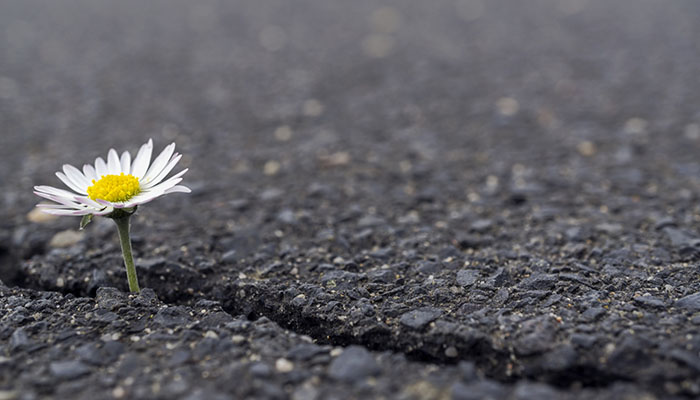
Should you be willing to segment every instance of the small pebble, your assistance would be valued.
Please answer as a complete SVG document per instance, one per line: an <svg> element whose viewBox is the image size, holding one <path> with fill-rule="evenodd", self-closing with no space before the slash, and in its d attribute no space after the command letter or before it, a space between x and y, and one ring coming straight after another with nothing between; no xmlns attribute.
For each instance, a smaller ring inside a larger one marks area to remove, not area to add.
<svg viewBox="0 0 700 400"><path fill-rule="evenodd" d="M517 100L513 98L509 97L504 97L497 100L496 105L496 109L499 114L505 117L510 117L514 116L518 113L519 109L519 104Z"/></svg>
<svg viewBox="0 0 700 400"><path fill-rule="evenodd" d="M596 152L596 147L594 143L590 141L581 141L577 146L578 153L586 157L590 157L593 156Z"/></svg>
<svg viewBox="0 0 700 400"><path fill-rule="evenodd" d="M44 224L55 220L59 217L54 215L45 213L39 208L34 208L26 216L29 221L35 223L39 223Z"/></svg>
<svg viewBox="0 0 700 400"><path fill-rule="evenodd" d="M648 123L646 120L639 118L629 118L625 123L624 130L625 133L633 135L641 135L647 133Z"/></svg>
<svg viewBox="0 0 700 400"><path fill-rule="evenodd" d="M278 161L272 160L266 162L263 168L263 173L268 176L272 176L277 174L280 170L281 169L281 165Z"/></svg>
<svg viewBox="0 0 700 400"><path fill-rule="evenodd" d="M303 105L303 115L309 117L316 117L320 116L323 112L324 108L321 102L315 99L310 99L305 101Z"/></svg>
<svg viewBox="0 0 700 400"><path fill-rule="evenodd" d="M458 356L458 352L456 348L454 346L450 346L445 349L445 356L449 357L450 358L454 358Z"/></svg>
<svg viewBox="0 0 700 400"><path fill-rule="evenodd" d="M279 127L274 131L274 136L277 141L285 142L290 140L292 137L292 130L288 125L284 125Z"/></svg>
<svg viewBox="0 0 700 400"><path fill-rule="evenodd" d="M70 247L80 242L84 237L84 232L77 231L73 230L66 230L57 233L54 235L48 245L53 248L65 248Z"/></svg>
<svg viewBox="0 0 700 400"><path fill-rule="evenodd" d="M276 360L275 367L278 372L285 373L292 371L294 368L294 364L290 361L285 358L280 358Z"/></svg>

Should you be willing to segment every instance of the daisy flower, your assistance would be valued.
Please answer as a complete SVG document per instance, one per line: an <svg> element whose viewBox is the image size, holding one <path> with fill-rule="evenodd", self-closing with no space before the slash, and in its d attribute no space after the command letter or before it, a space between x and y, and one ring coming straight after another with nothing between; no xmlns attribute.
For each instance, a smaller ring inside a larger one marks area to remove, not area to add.
<svg viewBox="0 0 700 400"><path fill-rule="evenodd" d="M175 152L175 142L169 145L151 162L153 143L150 139L146 144L142 145L133 161L129 152L125 150L120 157L115 149L110 149L106 161L99 156L93 165L85 164L81 170L69 164L63 164L62 171L56 172L56 176L73 192L49 186L34 186L34 193L57 204L37 204L47 214L77 216L92 215L107 216L116 210L132 208L149 202L162 195L178 192L190 192L189 188L179 185L187 169L181 171L166 180L166 176L171 172L182 156Z"/></svg>
<svg viewBox="0 0 700 400"><path fill-rule="evenodd" d="M82 171L72 165L64 164L61 171L55 172L57 176L71 191L50 186L34 186L34 193L43 198L53 201L53 204L37 204L43 212L55 215L82 216L81 229L90 222L93 216L103 216L113 219L117 225L130 288L133 293L139 291L133 259L129 231L129 219L139 205L147 203L162 195L179 192L189 193L190 189L179 184L187 168L165 179L183 156L175 152L175 142L169 145L151 162L153 143L150 139L146 144L142 145L132 162L130 153L126 150L120 157L114 149L110 149L106 161L99 156L93 165L87 164L83 166Z"/></svg>

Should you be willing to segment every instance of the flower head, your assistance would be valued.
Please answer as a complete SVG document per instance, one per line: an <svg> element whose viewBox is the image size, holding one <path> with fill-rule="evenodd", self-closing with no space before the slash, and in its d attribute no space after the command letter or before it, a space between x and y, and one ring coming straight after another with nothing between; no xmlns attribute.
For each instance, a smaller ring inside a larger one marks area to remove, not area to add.
<svg viewBox="0 0 700 400"><path fill-rule="evenodd" d="M56 215L109 215L117 209L130 208L143 204L163 195L178 192L190 193L190 188L179 185L187 169L181 171L166 180L166 176L170 173L182 156L174 152L175 142L169 145L151 162L153 143L150 139L146 144L142 145L133 161L129 152L125 151L120 157L114 149L110 149L106 161L99 157L95 160L95 165L84 164L82 171L69 164L63 165L62 172L56 172L57 177L73 192L49 186L34 186L34 193L57 204L38 204L42 211Z"/></svg>

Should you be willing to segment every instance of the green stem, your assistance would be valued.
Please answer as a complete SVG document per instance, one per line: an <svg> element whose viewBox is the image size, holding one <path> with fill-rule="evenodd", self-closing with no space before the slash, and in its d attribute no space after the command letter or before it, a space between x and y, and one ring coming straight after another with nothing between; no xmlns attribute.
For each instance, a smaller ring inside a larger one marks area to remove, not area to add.
<svg viewBox="0 0 700 400"><path fill-rule="evenodd" d="M123 258L125 263L130 292L138 292L140 291L132 253L130 236L129 232L130 228L130 215L126 215L118 218L113 218L117 226L119 235Z"/></svg>

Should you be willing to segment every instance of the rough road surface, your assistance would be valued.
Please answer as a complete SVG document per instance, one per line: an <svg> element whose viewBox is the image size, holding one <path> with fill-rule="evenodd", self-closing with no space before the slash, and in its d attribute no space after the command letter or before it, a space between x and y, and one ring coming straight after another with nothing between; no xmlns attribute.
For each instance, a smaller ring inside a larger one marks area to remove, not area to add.
<svg viewBox="0 0 700 400"><path fill-rule="evenodd" d="M700 5L695 0L384 1L168 1L11 0L0 3L0 324L0 400L63 399L456 399L687 399L700 397ZM53 173L65 163L82 165L114 148L134 151L151 136L159 149L175 140L192 194L167 196L142 207L133 221L134 249L143 292L129 296L115 229L110 220L99 219L79 233L77 218L50 218L34 212L34 184L61 185Z"/></svg>

